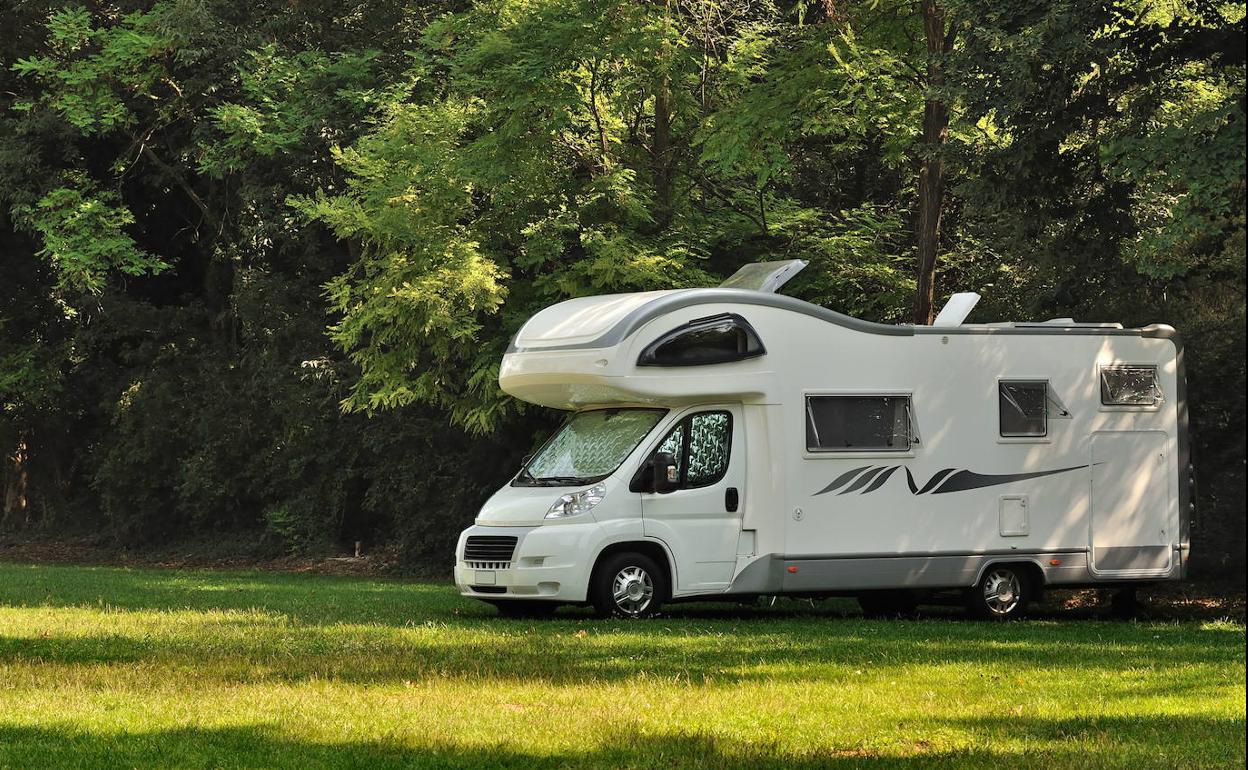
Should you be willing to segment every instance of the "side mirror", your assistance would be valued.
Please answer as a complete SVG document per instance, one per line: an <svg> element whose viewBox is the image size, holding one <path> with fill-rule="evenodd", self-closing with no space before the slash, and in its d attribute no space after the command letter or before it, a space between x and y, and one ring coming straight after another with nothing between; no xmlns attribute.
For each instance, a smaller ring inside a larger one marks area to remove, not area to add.
<svg viewBox="0 0 1248 770"><path fill-rule="evenodd" d="M652 460L653 480L653 488L656 493L668 493L678 488L680 481L680 474L676 458L672 453L664 452L659 452L654 455Z"/></svg>

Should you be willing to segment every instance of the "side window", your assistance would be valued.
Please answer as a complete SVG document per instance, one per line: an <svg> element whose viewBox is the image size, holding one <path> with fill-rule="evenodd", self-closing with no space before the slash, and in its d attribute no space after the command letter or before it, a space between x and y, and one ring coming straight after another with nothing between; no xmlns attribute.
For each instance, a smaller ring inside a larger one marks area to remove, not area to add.
<svg viewBox="0 0 1248 770"><path fill-rule="evenodd" d="M811 452L898 451L908 451L915 439L911 417L911 401L909 396L832 396L806 395L806 448Z"/></svg>
<svg viewBox="0 0 1248 770"><path fill-rule="evenodd" d="M706 412L693 415L690 420L690 435L686 482L689 487L705 486L714 483L723 477L727 470L730 451L731 437L730 415L726 412Z"/></svg>
<svg viewBox="0 0 1248 770"><path fill-rule="evenodd" d="M706 318L696 319L661 336L642 351L637 362L639 366L691 366L733 362L764 355L766 351L754 330L744 318L735 314L723 314Z"/></svg>
<svg viewBox="0 0 1248 770"><path fill-rule="evenodd" d="M676 460L676 464L682 479L684 475L686 465L685 461L684 452L687 420L682 420L667 436L656 451L670 453Z"/></svg>
<svg viewBox="0 0 1248 770"><path fill-rule="evenodd" d="M699 412L682 419L668 434L654 451L671 453L675 457L680 476L679 488L685 489L709 486L721 480L726 473L729 465L732 435L732 422L730 413L723 411Z"/></svg>
<svg viewBox="0 0 1248 770"><path fill-rule="evenodd" d="M1113 365L1100 367L1100 387L1102 404L1114 406L1154 406L1163 399L1155 365Z"/></svg>
<svg viewBox="0 0 1248 770"><path fill-rule="evenodd" d="M999 384L999 434L1004 437L1042 437L1047 435L1048 399L1048 381L1011 381L1001 380Z"/></svg>

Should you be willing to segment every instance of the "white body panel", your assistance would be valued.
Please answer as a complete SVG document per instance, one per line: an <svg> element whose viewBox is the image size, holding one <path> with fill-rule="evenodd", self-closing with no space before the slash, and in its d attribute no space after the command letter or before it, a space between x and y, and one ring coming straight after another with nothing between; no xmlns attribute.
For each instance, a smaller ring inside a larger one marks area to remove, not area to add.
<svg viewBox="0 0 1248 770"><path fill-rule="evenodd" d="M661 543L671 563L675 595L852 591L872 588L968 586L993 561L1029 561L1054 585L1182 577L1186 564L1187 535L1186 444L1181 351L1168 326L1138 330L1060 323L939 328L884 327L857 321L788 298L743 291L688 290L600 298L610 318L603 323L590 298L548 308L525 325L499 369L504 390L531 402L568 410L622 404L661 406L672 409L607 482L612 490L580 527L575 554L561 554L558 600L583 601L593 561L606 546L633 538ZM684 490L666 495L628 492L629 480L667 430L690 409L731 408L735 419L729 480L712 490ZM810 452L806 445L806 395L910 396L917 442L904 451ZM639 355L657 338L691 321L726 313L746 318L766 348L766 354L736 362L694 366L638 366ZM530 539L553 544L541 530L573 528L567 523L545 524L540 516L562 489L505 487L485 507L470 535L518 523L530 528L520 541L517 559L528 552ZM1045 437L1002 438L998 404L999 380L1043 380L1068 415L1050 414ZM1102 406L1099 367L1115 364L1155 365L1163 398L1155 407ZM462 537L456 579L466 595L479 596L464 565ZM727 486L740 490L740 507L730 515L721 507Z"/></svg>

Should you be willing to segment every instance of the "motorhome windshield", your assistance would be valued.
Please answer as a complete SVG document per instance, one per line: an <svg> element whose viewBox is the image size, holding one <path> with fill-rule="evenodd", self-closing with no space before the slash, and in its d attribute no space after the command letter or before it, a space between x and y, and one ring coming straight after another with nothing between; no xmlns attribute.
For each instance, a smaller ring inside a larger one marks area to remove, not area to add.
<svg viewBox="0 0 1248 770"><path fill-rule="evenodd" d="M558 486L591 483L611 474L655 426L666 412L662 409L618 408L579 412L570 418L530 461L514 482L518 485Z"/></svg>

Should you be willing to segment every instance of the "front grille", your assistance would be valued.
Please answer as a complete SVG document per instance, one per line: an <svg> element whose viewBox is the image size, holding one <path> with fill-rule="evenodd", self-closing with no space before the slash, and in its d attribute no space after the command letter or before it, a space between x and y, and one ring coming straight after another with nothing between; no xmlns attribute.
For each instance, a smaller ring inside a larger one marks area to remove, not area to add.
<svg viewBox="0 0 1248 770"><path fill-rule="evenodd" d="M507 564L511 561L519 538L511 536L474 535L467 538L464 553L464 562L488 563L496 565ZM492 566L491 569L505 569L505 566Z"/></svg>
<svg viewBox="0 0 1248 770"><path fill-rule="evenodd" d="M501 594L506 592L506 587L502 586L474 586L471 587L474 592L485 594Z"/></svg>
<svg viewBox="0 0 1248 770"><path fill-rule="evenodd" d="M495 562L469 561L465 560L466 567L477 570L505 570L510 568L511 562Z"/></svg>

